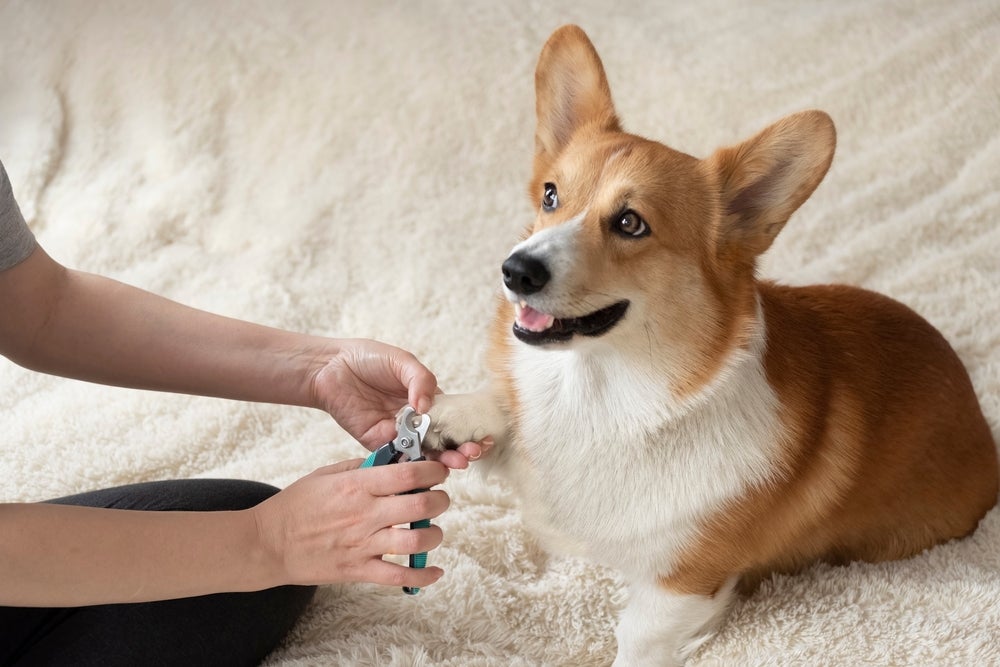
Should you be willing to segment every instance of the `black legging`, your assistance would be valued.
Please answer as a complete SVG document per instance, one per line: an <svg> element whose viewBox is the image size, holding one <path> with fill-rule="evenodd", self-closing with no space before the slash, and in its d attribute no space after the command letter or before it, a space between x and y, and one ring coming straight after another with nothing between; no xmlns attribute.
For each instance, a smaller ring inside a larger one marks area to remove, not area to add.
<svg viewBox="0 0 1000 667"><path fill-rule="evenodd" d="M163 665L257 665L283 638L311 600L316 587L284 586L258 592L220 594L158 602L100 605L75 608L26 608L0 607L0 665L146 666ZM192 479L137 484L90 492L49 501L58 504L152 511L216 511L248 509L279 491L267 484L238 480Z"/></svg>

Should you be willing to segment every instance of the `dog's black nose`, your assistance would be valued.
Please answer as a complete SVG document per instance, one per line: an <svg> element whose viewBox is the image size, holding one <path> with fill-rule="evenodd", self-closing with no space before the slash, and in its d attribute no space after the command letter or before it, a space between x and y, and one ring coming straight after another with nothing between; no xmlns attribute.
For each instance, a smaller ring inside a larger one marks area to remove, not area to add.
<svg viewBox="0 0 1000 667"><path fill-rule="evenodd" d="M515 252L506 259L502 265L503 278L505 286L516 294L527 295L536 293L543 289L551 277L550 273L544 263L526 252Z"/></svg>

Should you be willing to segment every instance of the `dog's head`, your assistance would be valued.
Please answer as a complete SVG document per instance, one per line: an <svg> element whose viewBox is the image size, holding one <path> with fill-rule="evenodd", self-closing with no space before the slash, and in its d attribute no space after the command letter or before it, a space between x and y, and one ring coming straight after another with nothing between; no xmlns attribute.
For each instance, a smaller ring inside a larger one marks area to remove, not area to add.
<svg viewBox="0 0 1000 667"><path fill-rule="evenodd" d="M529 191L537 215L527 237L513 249L502 266L505 296L515 305L514 334L525 343L559 345L591 339L614 340L631 336L645 346L650 336L680 344L723 335L742 316L754 316L753 275L756 257L768 248L790 215L806 200L828 170L836 140L832 123L824 112L809 111L789 116L745 142L701 160L623 131L615 112L602 63L585 33L575 25L557 29L543 48L536 70L537 124L534 169Z"/></svg>

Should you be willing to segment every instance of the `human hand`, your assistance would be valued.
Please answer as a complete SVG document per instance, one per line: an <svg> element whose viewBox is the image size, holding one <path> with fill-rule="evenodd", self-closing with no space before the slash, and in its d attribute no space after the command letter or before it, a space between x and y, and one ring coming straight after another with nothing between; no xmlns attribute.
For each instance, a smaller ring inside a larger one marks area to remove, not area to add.
<svg viewBox="0 0 1000 667"><path fill-rule="evenodd" d="M369 449L373 449L391 440L396 434L395 416L399 409L408 403L421 414L428 412L438 391L436 377L408 351L373 340L349 339L339 341L339 350L326 361L312 379L312 394L316 405L327 412L349 433ZM450 468L462 469L485 453L492 444L491 438L478 442L463 443L453 450L426 453L429 458L440 461Z"/></svg>
<svg viewBox="0 0 1000 667"><path fill-rule="evenodd" d="M408 403L421 413L430 408L438 384L434 375L409 352L374 340L350 339L337 341L339 345L337 352L326 360L312 379L312 392L315 404L329 413L344 429L371 450L389 440L396 435L395 416L399 409Z"/></svg>
<svg viewBox="0 0 1000 667"><path fill-rule="evenodd" d="M421 493L404 494L414 489L429 489L447 479L448 469L439 462L424 461L359 470L360 458L320 468L252 509L260 543L276 571L278 584L318 585L353 581L399 586L424 587L437 581L444 573L438 566L415 569L381 560L384 554L402 555L430 551L441 543L444 534L438 526L414 530L394 526L439 516L451 502L443 490L429 490Z"/></svg>

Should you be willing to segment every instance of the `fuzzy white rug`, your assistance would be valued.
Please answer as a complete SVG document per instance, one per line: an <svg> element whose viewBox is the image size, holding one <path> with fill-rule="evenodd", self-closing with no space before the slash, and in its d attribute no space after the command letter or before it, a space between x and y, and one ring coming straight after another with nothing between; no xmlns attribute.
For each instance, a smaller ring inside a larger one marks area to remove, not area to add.
<svg viewBox="0 0 1000 667"><path fill-rule="evenodd" d="M762 266L763 273L793 283L842 280L885 292L916 308L945 333L967 364L995 435L1000 433L1000 8L994 1L822 2L699 0L630 4L560 0L552 2L46 2L2 0L0 4L0 151L24 213L44 246L63 263L121 279L202 308L281 327L332 335L375 337L413 350L452 392L474 389L483 379L484 337L502 259L532 214L525 193L533 144L533 68L543 40L561 23L579 22L597 44L626 127L697 156L741 139L788 112L816 106L830 112L839 129L839 147L831 172L810 201L795 215ZM441 521L447 541L429 557L449 574L417 598L364 584L324 589L270 665L607 665L614 655L613 625L624 594L614 573L543 553L521 527L515 501L504 487L456 472L446 485L454 504ZM0 359L0 500L34 500L102 486L181 476L246 477L284 485L324 464L363 453L328 417L313 411L106 388L34 375ZM1000 665L1000 511L993 510L973 537L900 563L816 568L801 576L777 579L735 607L728 623L691 661L696 665Z"/></svg>

